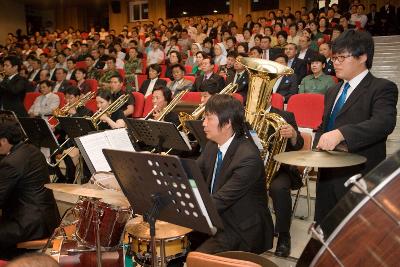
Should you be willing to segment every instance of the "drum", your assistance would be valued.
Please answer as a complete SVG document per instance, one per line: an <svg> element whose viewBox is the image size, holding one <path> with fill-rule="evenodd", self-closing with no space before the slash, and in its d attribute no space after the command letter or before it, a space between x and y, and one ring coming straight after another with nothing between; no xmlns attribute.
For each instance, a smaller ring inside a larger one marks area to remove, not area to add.
<svg viewBox="0 0 400 267"><path fill-rule="evenodd" d="M156 239L156 252L158 256L157 258L160 263L162 261L161 252L162 246L164 251L164 260L166 263L173 259L186 255L189 244L187 237L184 235L167 239ZM134 257L137 262L143 265L151 264L151 244L149 239L145 239L133 236L129 234L129 237L131 248L130 248Z"/></svg>
<svg viewBox="0 0 400 267"><path fill-rule="evenodd" d="M101 201L97 201L97 205L100 223L99 227L100 237L100 243L102 247L113 249L120 245L124 230L126 224L131 215L131 209L128 207L121 207L105 203ZM82 198L77 204L75 209L78 216L78 221L76 227L76 236L78 241L82 244L90 248L96 248L96 217L95 202L87 198Z"/></svg>
<svg viewBox="0 0 400 267"><path fill-rule="evenodd" d="M102 189L109 189L118 191L122 191L113 173L107 172L95 172L97 173L93 174L90 180L91 182L92 183L96 185Z"/></svg>

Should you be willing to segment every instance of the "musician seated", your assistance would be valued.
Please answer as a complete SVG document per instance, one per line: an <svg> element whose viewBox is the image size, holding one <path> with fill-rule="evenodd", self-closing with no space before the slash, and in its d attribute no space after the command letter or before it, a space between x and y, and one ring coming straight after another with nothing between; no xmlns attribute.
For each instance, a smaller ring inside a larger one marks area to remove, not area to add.
<svg viewBox="0 0 400 267"><path fill-rule="evenodd" d="M112 95L112 102L113 102L120 97L120 96L125 94L122 90L123 82L123 78L119 75L115 75L110 78L110 83L109 83ZM131 94L127 102L123 105L122 105L120 109L121 109L126 117L132 116L132 115L134 111L134 98Z"/></svg>
<svg viewBox="0 0 400 267"><path fill-rule="evenodd" d="M269 190L269 194L272 199L276 219L275 226L275 233L279 234L275 255L282 257L285 257L289 256L291 248L290 228L291 222L292 203L291 194L291 189L297 189L302 186L301 177L297 167L281 164L279 171L275 175L272 179ZM303 147L304 141L298 130L294 115L293 113L273 108L270 103L267 112L279 114L287 123L280 130L280 135L285 138L288 138L286 149L285 151L292 151L299 150ZM272 95L269 98L268 102L271 103Z"/></svg>
<svg viewBox="0 0 400 267"><path fill-rule="evenodd" d="M111 129L122 128L126 127L125 123L123 119L125 117L123 111L120 109L118 109L110 115L106 111L100 118L100 124L98 125L98 129L101 130ZM98 90L96 97L96 102L98 110L104 110L109 109L112 102L112 95L110 91L105 89L100 89L102 90Z"/></svg>
<svg viewBox="0 0 400 267"><path fill-rule="evenodd" d="M0 164L0 209L2 209L2 213L0 217L0 259L9 259L16 256L21 252L16 249L16 243L32 240L50 237L53 231L59 224L60 220L57 206L52 192L44 187L44 184L50 183L47 161L39 149L32 145L23 143L23 136L21 130L15 123L4 122L0 124L0 155L5 155Z"/></svg>
<svg viewBox="0 0 400 267"><path fill-rule="evenodd" d="M36 98L33 104L28 111L29 116L33 117L40 116L51 116L54 110L59 107L60 101L58 94L52 93L53 85L50 81L46 80L41 82L40 83L40 89L41 95Z"/></svg>
<svg viewBox="0 0 400 267"><path fill-rule="evenodd" d="M218 93L219 91L218 85L217 82L209 82L202 87L200 92L201 98L201 104L205 104L209 99L212 96Z"/></svg>
<svg viewBox="0 0 400 267"><path fill-rule="evenodd" d="M153 110L152 114L149 118L156 120L160 120L160 116L161 116L164 109L164 108L168 106L172 99L172 91L166 87L160 86L162 87L157 87L153 90L152 97ZM177 128L180 124L179 117L177 113L170 111L162 119L163 121L170 122L174 123Z"/></svg>
<svg viewBox="0 0 400 267"><path fill-rule="evenodd" d="M264 165L259 151L252 141L245 136L244 121L244 109L241 103L230 95L217 95L211 97L206 104L205 109L204 130L209 141L197 161L201 171L208 185L212 199L224 224L224 230L219 229L216 235L210 237L198 247L197 251L213 254L224 251L245 251L259 254L264 252L272 247L273 235L273 223L267 204L268 200L265 185L265 176Z"/></svg>
<svg viewBox="0 0 400 267"><path fill-rule="evenodd" d="M75 86L71 86L66 89L65 94L66 105L70 105L77 102L81 97L82 96L81 92L79 88ZM73 107L68 110L68 114L72 117L81 117L92 116L93 112L87 108L83 105L79 105L78 107Z"/></svg>

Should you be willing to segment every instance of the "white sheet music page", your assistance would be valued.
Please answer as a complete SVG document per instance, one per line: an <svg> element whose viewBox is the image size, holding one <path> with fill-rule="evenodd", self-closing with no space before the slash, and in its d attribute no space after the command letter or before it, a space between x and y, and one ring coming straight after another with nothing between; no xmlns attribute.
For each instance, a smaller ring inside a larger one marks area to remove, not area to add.
<svg viewBox="0 0 400 267"><path fill-rule="evenodd" d="M135 152L135 150L128 135L127 130L126 128L118 128L120 129L109 130L105 132L106 135L108 139L112 149Z"/></svg>

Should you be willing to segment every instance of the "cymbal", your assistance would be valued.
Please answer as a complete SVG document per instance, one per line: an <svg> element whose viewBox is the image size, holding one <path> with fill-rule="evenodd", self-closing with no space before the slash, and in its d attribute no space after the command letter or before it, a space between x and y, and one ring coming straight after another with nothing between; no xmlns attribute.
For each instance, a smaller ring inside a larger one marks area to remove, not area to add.
<svg viewBox="0 0 400 267"><path fill-rule="evenodd" d="M362 156L355 154L345 152L331 151L293 151L289 152L284 152L274 156L275 160L281 163L298 166L308 167L331 168L352 166L361 164L366 162L366 158Z"/></svg>
<svg viewBox="0 0 400 267"><path fill-rule="evenodd" d="M50 184L45 184L45 187L54 191L56 191L71 194L73 195L89 197L103 199L123 198L125 197L123 193L121 192L116 191L112 190L102 190L91 188L86 188L81 185L73 184L66 184L48 183Z"/></svg>
<svg viewBox="0 0 400 267"><path fill-rule="evenodd" d="M156 220L156 239L167 239L184 235L192 231L192 229L187 228L176 225L162 221ZM126 223L126 229L125 227L126 232L138 238L149 239L150 241L150 228L148 223L144 222L142 216L138 216Z"/></svg>

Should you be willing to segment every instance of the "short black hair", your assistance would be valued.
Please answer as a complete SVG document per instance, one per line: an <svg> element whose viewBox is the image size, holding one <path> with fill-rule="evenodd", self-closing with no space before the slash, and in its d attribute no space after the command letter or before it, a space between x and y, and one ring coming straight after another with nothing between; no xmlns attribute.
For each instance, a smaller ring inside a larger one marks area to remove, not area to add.
<svg viewBox="0 0 400 267"><path fill-rule="evenodd" d="M106 101L110 101L112 99L112 95L110 90L104 89L99 89L97 92L96 96L98 96L106 100Z"/></svg>
<svg viewBox="0 0 400 267"><path fill-rule="evenodd" d="M7 121L5 122L0 123L0 138L5 138L11 145L15 145L22 141L24 137L24 136L20 127L16 122Z"/></svg>
<svg viewBox="0 0 400 267"><path fill-rule="evenodd" d="M288 56L286 54L282 53L281 54L277 54L273 59L274 61L279 58L284 58L285 62L288 63Z"/></svg>
<svg viewBox="0 0 400 267"><path fill-rule="evenodd" d="M66 69L62 68L56 68L55 72L56 72L60 70L65 74L67 74L68 73Z"/></svg>
<svg viewBox="0 0 400 267"><path fill-rule="evenodd" d="M229 51L227 54L227 57L230 57L237 58L238 54L238 52L234 50L233 51Z"/></svg>
<svg viewBox="0 0 400 267"><path fill-rule="evenodd" d="M250 50L250 52L254 50L255 50L260 54L264 53L263 52L262 48L258 46L253 46Z"/></svg>
<svg viewBox="0 0 400 267"><path fill-rule="evenodd" d="M182 64L176 63L178 64L174 64L171 66L171 70L175 69L173 68L179 68L184 74L186 70L185 68Z"/></svg>
<svg viewBox="0 0 400 267"><path fill-rule="evenodd" d="M285 41L286 40L288 36L287 32L282 30L283 31L279 31L276 35L277 37L281 36L284 37Z"/></svg>
<svg viewBox="0 0 400 267"><path fill-rule="evenodd" d="M81 95L81 92L78 87L74 86L71 86L67 87L65 91L65 95L69 94L70 95L74 95L76 97Z"/></svg>
<svg viewBox="0 0 400 267"><path fill-rule="evenodd" d="M333 41L332 46L332 50L333 54L348 52L354 57L359 57L364 54L367 56L366 65L367 69L371 69L373 61L374 53L374 42L372 37L369 33L362 31L358 31L351 29L352 30L347 30L341 34L340 34L338 38Z"/></svg>
<svg viewBox="0 0 400 267"><path fill-rule="evenodd" d="M153 94L155 90L156 91L161 91L164 97L164 99L168 102L166 103L170 103L172 99L172 91L168 88L164 86L160 86L153 89Z"/></svg>
<svg viewBox="0 0 400 267"><path fill-rule="evenodd" d="M77 68L75 72L78 71L79 71L86 75L87 74L87 70L83 68L78 68L78 70Z"/></svg>
<svg viewBox="0 0 400 267"><path fill-rule="evenodd" d="M42 80L44 81L40 81L39 84L40 85L45 84L49 87L53 88L53 82L48 80Z"/></svg>
<svg viewBox="0 0 400 267"><path fill-rule="evenodd" d="M161 73L162 69L160 65L156 63L152 64L147 67L147 71L146 72L148 76L150 68L154 70L159 74Z"/></svg>
<svg viewBox="0 0 400 267"><path fill-rule="evenodd" d="M215 80L208 80L208 81L204 83L200 89L201 92L207 92L211 95L213 95L220 92L220 89L217 81Z"/></svg>
<svg viewBox="0 0 400 267"><path fill-rule="evenodd" d="M317 53L315 54L310 58L309 63L316 62L321 62L323 64L327 63L326 62L326 57L324 55Z"/></svg>
<svg viewBox="0 0 400 267"><path fill-rule="evenodd" d="M176 54L177 58L178 58L178 62L181 62L182 60L182 56L180 52L175 50L174 50L169 53L172 54L172 53Z"/></svg>
<svg viewBox="0 0 400 267"><path fill-rule="evenodd" d="M67 59L67 63L68 61L72 61L74 65L77 61L77 60L71 57Z"/></svg>
<svg viewBox="0 0 400 267"><path fill-rule="evenodd" d="M117 78L120 83L124 82L123 81L123 78L118 74L114 74L116 75L112 75L110 78L110 80L113 78Z"/></svg>
<svg viewBox="0 0 400 267"><path fill-rule="evenodd" d="M221 128L225 125L231 122L233 130L237 136L244 136L244 127L245 123L244 116L244 108L240 101L236 99L230 95L224 94L214 94L207 102L205 108L205 113L214 114L218 117L219 123L219 127Z"/></svg>
<svg viewBox="0 0 400 267"><path fill-rule="evenodd" d="M21 59L20 61L19 57L15 56L8 56L4 58L4 62L7 61L9 61L12 66L15 67L13 66L18 66L18 68L21 64Z"/></svg>

